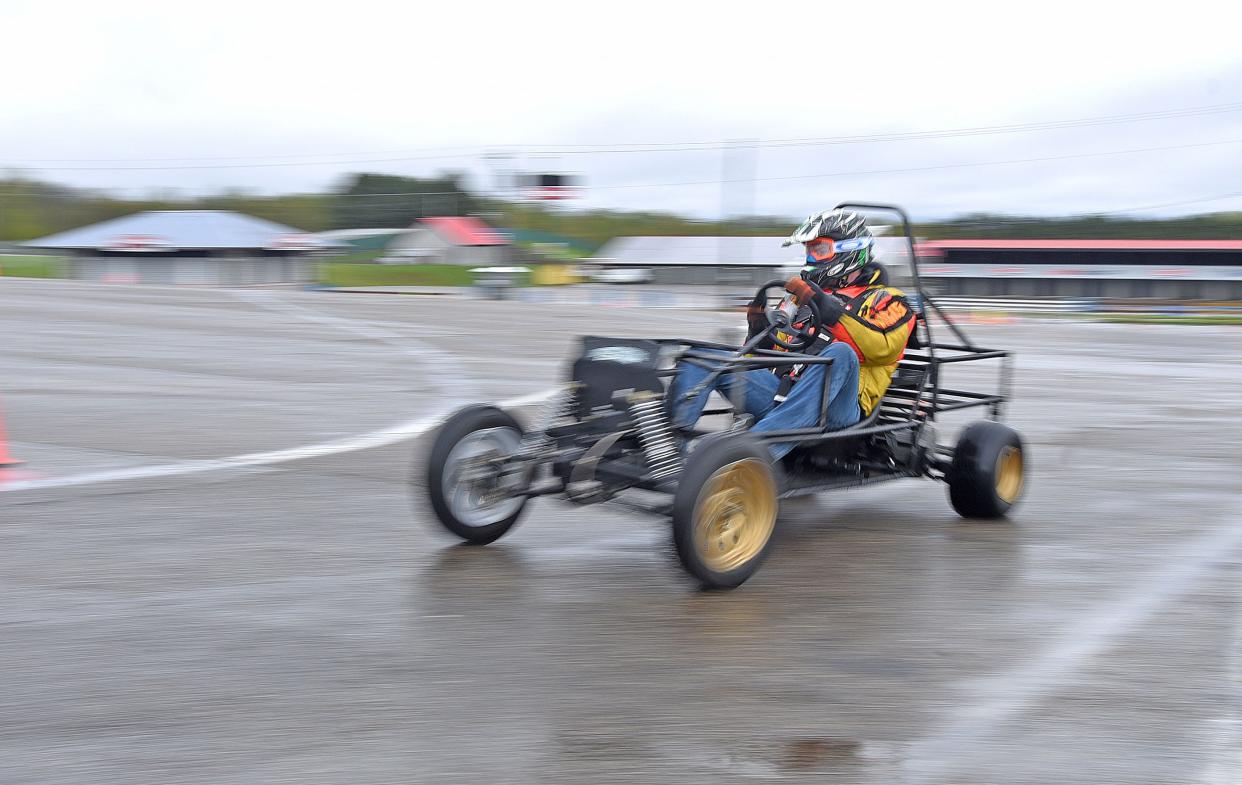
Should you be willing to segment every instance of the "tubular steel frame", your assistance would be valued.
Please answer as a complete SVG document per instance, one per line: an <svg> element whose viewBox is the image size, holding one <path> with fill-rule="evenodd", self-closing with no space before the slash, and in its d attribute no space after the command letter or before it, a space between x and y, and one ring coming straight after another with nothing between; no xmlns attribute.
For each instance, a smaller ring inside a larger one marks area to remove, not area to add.
<svg viewBox="0 0 1242 785"><path fill-rule="evenodd" d="M900 216L910 254L913 287L919 296L915 308L926 339L921 348L906 352L899 362L896 378L870 414L859 423L843 429L827 430L828 383L823 384L818 421L811 427L751 434L763 443L790 442L805 445L898 432L912 432L912 442L920 443L925 425L941 414L976 407L988 407L993 420L1002 418L1012 385L1012 355L1008 351L982 348L974 344L923 289L909 216L897 206L845 202L837 207L892 212ZM676 360L708 369L708 377L685 394L689 399L703 393L719 376L796 365L823 365L830 374L833 359L816 355L756 348L769 331L763 331L740 347L709 341L674 339L655 339L660 346L673 349ZM781 496L799 495L928 473L951 460L953 448L932 444L930 463L917 463L913 450L908 466L874 467L860 475L810 477L783 492ZM997 394L942 388L939 382L941 365L999 358L1001 365ZM619 479L633 487L665 493L671 488L668 482L652 484L647 467L603 459L596 470ZM947 324L958 343L935 343L928 308ZM550 482L527 495L541 495L564 490L563 483ZM701 416L737 413L737 406L705 410ZM674 375L675 367L655 371L660 378ZM917 383L900 377L902 371L917 373Z"/></svg>

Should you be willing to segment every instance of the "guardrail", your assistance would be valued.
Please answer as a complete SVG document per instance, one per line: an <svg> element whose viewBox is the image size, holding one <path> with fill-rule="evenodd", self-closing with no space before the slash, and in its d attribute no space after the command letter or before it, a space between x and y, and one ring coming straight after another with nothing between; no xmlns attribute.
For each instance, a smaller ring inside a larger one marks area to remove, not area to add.
<svg viewBox="0 0 1242 785"><path fill-rule="evenodd" d="M1198 316L1207 315L1242 315L1242 302L1173 302L1169 301L1113 300L1098 298L1056 299L1026 299L971 297L942 297L934 297L936 303L946 311L1000 312L1013 314L1066 313L1105 314L1176 315Z"/></svg>
<svg viewBox="0 0 1242 785"><path fill-rule="evenodd" d="M993 321L997 318L1011 319L1025 315L1084 314L1184 315L1189 316L1218 315L1231 317L1242 315L1242 302L1190 302L1094 299L1090 298L1023 298L934 296L935 302L945 311L967 320ZM509 294L513 299L535 303L612 307L662 308L692 310L744 310L754 294L738 292L705 291L694 287L679 287L675 290L644 286L620 287L583 285L555 287L521 287L510 290ZM919 307L918 293L907 293L912 305ZM465 294L469 289L461 288L458 293ZM446 293L438 290L423 293Z"/></svg>
<svg viewBox="0 0 1242 785"><path fill-rule="evenodd" d="M1014 313L1080 313L1095 312L1099 310L1098 303L1089 299L1027 299L972 297L953 297L935 296L934 301L945 311L984 311ZM749 301L750 296L738 296L731 298L730 305L736 308L744 308ZM918 307L920 299L918 293L908 293L907 297L913 306Z"/></svg>
<svg viewBox="0 0 1242 785"><path fill-rule="evenodd" d="M1099 303L1088 299L1052 299L1046 300L1034 299L984 298L954 297L934 297L935 302L942 308L949 311L1000 311L1010 313L1078 313L1097 312Z"/></svg>

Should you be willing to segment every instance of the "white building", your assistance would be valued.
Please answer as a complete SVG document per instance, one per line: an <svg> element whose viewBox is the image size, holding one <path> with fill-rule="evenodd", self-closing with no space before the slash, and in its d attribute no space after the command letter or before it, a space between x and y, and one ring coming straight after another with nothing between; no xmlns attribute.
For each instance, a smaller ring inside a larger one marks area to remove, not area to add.
<svg viewBox="0 0 1242 785"><path fill-rule="evenodd" d="M380 262L392 264L451 264L484 267L503 265L510 257L510 238L504 233L490 227L477 218L453 216L449 217L429 217L420 220L390 241Z"/></svg>
<svg viewBox="0 0 1242 785"><path fill-rule="evenodd" d="M676 284L757 286L771 280L787 278L801 270L805 262L805 251L802 245L783 247L784 237L635 236L614 238L583 266L597 269L642 269L650 272L649 281L659 284ZM878 258L897 273L904 273L909 255L903 238L877 237L876 253Z"/></svg>

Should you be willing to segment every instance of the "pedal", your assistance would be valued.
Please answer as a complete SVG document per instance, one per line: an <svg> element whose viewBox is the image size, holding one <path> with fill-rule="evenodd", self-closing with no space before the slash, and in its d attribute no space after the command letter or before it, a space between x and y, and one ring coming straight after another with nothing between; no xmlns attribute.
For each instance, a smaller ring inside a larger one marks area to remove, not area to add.
<svg viewBox="0 0 1242 785"><path fill-rule="evenodd" d="M580 504L590 504L605 500L611 495L603 482L596 480L582 480L566 484L565 489L566 496L570 501Z"/></svg>

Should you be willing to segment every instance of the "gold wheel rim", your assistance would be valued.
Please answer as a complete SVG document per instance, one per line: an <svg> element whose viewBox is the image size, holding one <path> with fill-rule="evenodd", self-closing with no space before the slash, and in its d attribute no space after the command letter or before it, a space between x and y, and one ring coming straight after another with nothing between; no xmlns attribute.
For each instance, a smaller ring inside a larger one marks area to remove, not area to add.
<svg viewBox="0 0 1242 785"><path fill-rule="evenodd" d="M777 503L775 484L768 466L760 460L751 458L729 464L719 469L711 475L700 492L694 515L694 546L707 568L717 572L727 572L741 567L759 555L771 537L775 524Z"/></svg>
<svg viewBox="0 0 1242 785"><path fill-rule="evenodd" d="M1013 446L1005 446L998 456L996 468L996 493L1006 503L1011 504L1016 501L1021 492L1023 484L1023 460L1020 448Z"/></svg>

